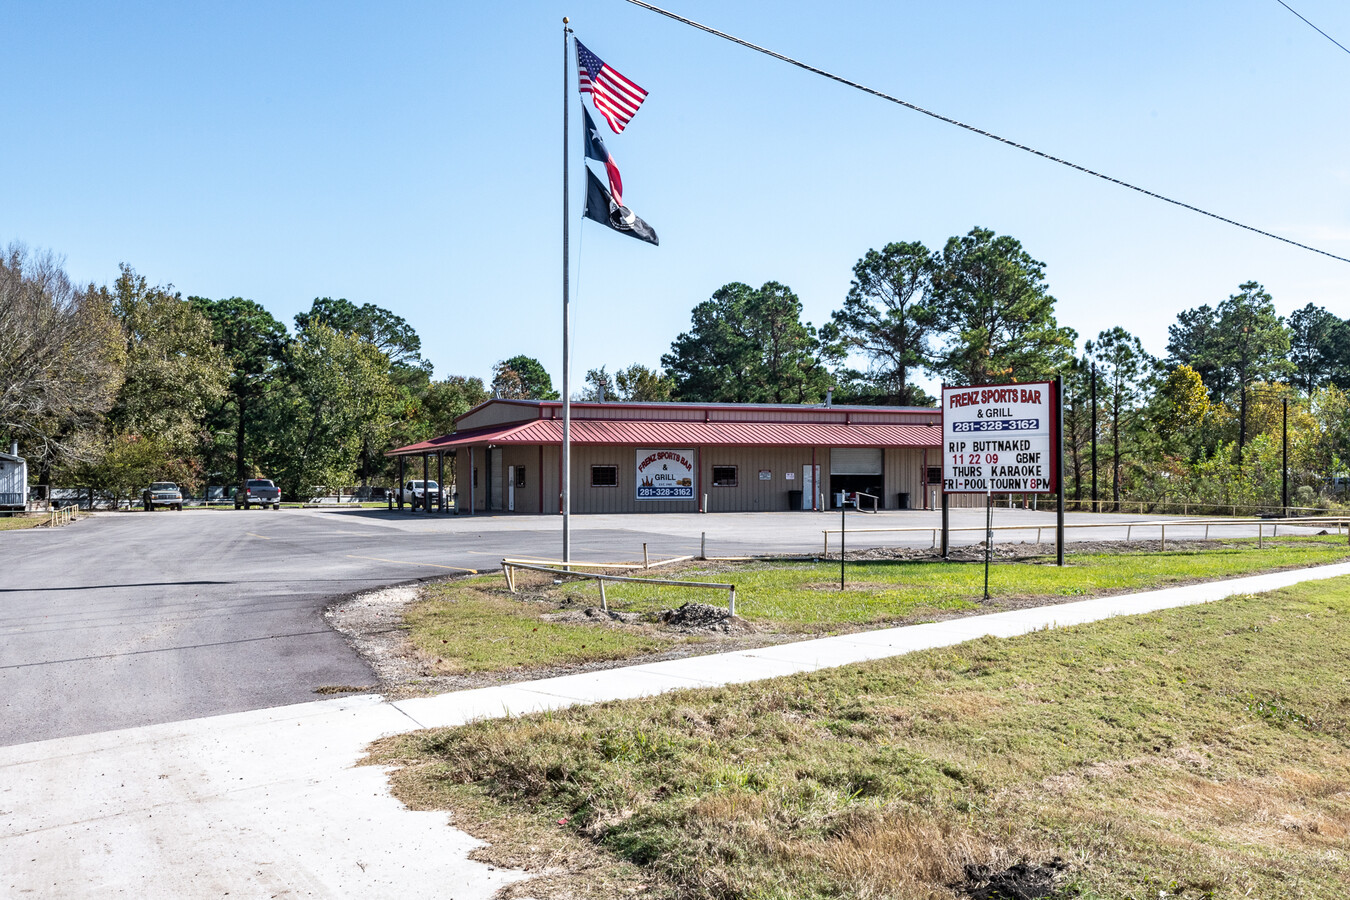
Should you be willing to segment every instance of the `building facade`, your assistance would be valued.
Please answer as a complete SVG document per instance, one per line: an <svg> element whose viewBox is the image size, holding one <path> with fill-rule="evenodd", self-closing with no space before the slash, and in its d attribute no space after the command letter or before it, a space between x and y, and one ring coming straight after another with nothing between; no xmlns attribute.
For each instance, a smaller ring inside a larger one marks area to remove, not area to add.
<svg viewBox="0 0 1350 900"><path fill-rule="evenodd" d="M571 510L576 513L757 511L836 508L841 492L863 492L875 496L880 509L927 508L940 501L941 412L934 408L723 404L578 402L571 404ZM497 399L486 402L458 418L454 433L389 452L403 461L405 477L444 480L441 474L453 472L458 511L554 514L561 511L562 402Z"/></svg>

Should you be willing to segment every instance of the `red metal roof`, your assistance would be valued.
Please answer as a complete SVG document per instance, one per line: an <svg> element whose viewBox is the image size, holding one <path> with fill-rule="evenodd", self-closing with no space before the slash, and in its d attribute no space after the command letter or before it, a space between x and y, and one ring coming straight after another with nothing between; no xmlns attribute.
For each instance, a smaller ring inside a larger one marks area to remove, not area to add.
<svg viewBox="0 0 1350 900"><path fill-rule="evenodd" d="M571 424L572 444L614 444L642 446L803 446L858 447L941 447L941 428L936 426L881 424L816 424L802 423L651 421L574 419ZM485 443L519 445L562 444L562 421L558 419L539 419L455 433L390 451L387 455L417 454Z"/></svg>

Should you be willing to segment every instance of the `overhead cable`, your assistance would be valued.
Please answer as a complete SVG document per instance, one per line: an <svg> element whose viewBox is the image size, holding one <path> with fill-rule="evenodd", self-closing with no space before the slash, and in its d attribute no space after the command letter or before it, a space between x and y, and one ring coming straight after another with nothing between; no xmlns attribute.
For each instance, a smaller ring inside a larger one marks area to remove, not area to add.
<svg viewBox="0 0 1350 900"><path fill-rule="evenodd" d="M1292 13L1316 31L1345 52L1350 53L1350 50L1314 24L1301 14L1295 10L1282 0L1275 0Z"/></svg>
<svg viewBox="0 0 1350 900"><path fill-rule="evenodd" d="M627 2L752 50L759 52L813 73L944 122L1086 174L1170 204L1271 239L1343 262L1350 263L1350 258L1340 256L1246 224L1149 190L1011 140L925 108L878 90L850 80L697 22L641 0L627 0Z"/></svg>

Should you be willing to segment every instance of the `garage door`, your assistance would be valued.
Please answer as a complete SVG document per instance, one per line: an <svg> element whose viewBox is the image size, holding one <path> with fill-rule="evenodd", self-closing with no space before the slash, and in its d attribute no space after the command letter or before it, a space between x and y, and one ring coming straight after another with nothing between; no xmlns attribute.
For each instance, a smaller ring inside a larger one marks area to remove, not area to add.
<svg viewBox="0 0 1350 900"><path fill-rule="evenodd" d="M883 451L879 448L837 448L830 451L830 475L881 475L883 471L882 463Z"/></svg>

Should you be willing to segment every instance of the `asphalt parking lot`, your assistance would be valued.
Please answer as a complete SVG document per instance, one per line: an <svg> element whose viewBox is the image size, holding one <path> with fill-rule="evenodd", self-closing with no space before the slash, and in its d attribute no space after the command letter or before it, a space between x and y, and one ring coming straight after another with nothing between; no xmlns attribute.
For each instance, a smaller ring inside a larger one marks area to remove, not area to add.
<svg viewBox="0 0 1350 900"><path fill-rule="evenodd" d="M63 528L0 531L0 746L314 700L320 687L375 685L371 671L322 618L324 607L341 595L399 582L497 566L503 556L558 557L561 544L561 517L447 516L366 510L283 510L104 513ZM823 529L839 528L839 513L775 513L614 515L572 517L572 548L578 561L640 560L644 542L653 558L697 554L705 532L710 556L819 552ZM935 527L939 514L917 510L850 515L849 528ZM849 547L931 544L931 532L859 533L850 538ZM1070 516L1070 521L1116 522L1120 527L1070 532L1070 539L1123 539L1127 523L1142 517ZM996 521L1053 526L1053 513L999 510ZM984 510L955 510L953 527L983 527ZM955 534L955 543L977 543L984 535L979 530ZM1171 539L1200 535L1199 529L1169 529ZM1032 531L1008 539L1034 539Z"/></svg>

